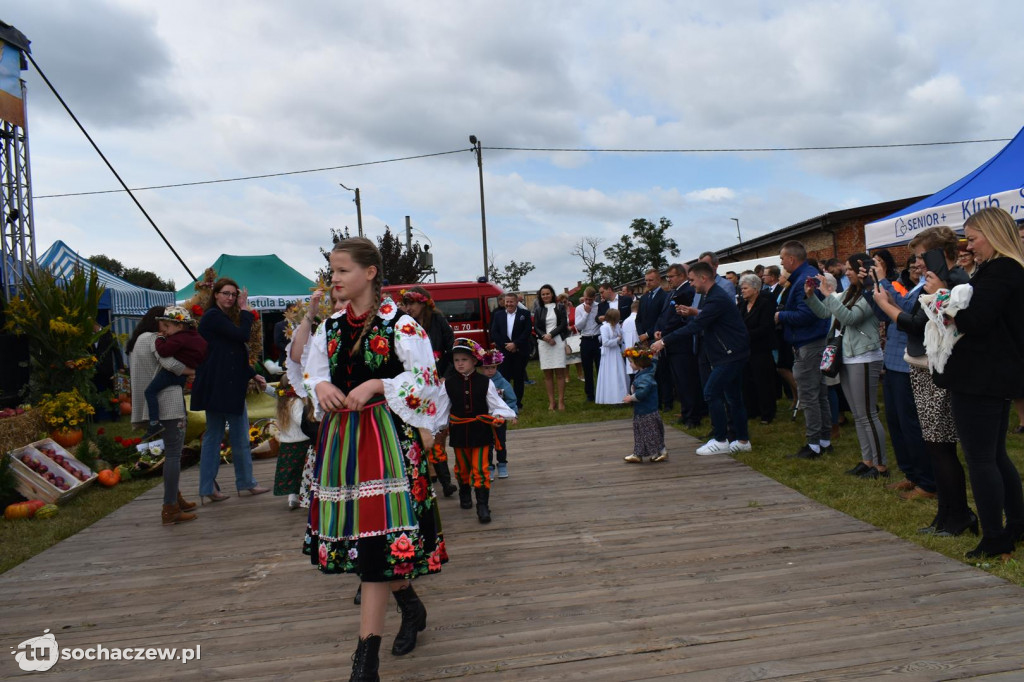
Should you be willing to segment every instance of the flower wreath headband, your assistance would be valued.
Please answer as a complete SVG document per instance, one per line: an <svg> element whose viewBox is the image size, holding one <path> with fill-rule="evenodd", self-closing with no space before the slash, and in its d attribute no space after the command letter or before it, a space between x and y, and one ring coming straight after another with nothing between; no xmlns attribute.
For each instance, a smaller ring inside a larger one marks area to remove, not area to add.
<svg viewBox="0 0 1024 682"><path fill-rule="evenodd" d="M651 350L644 345L638 343L632 347L628 348L623 351L623 356L626 358L652 358L653 354Z"/></svg>
<svg viewBox="0 0 1024 682"><path fill-rule="evenodd" d="M420 293L406 290L401 290L400 293L403 303L407 304L412 303L420 303L432 308L434 307L434 302L430 297Z"/></svg>

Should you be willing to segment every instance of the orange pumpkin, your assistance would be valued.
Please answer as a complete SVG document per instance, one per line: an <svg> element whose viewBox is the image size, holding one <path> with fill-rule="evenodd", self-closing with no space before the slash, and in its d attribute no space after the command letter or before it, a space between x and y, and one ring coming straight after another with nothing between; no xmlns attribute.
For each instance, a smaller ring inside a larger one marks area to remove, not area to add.
<svg viewBox="0 0 1024 682"><path fill-rule="evenodd" d="M128 401L122 401L119 406L120 411L120 415L124 416L128 416L132 414L132 404L129 399Z"/></svg>
<svg viewBox="0 0 1024 682"><path fill-rule="evenodd" d="M24 502L9 504L4 511L4 518L11 520L32 518L39 509L43 507L46 503L40 500L30 500Z"/></svg>
<svg viewBox="0 0 1024 682"><path fill-rule="evenodd" d="M120 475L116 470L106 469L97 473L97 479L101 485L108 487L112 487L116 485L120 482Z"/></svg>

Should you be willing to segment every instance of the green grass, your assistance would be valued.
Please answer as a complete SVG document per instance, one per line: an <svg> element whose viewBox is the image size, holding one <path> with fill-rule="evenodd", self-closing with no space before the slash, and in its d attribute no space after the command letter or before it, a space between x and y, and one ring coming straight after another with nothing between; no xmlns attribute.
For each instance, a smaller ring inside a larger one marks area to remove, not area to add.
<svg viewBox="0 0 1024 682"><path fill-rule="evenodd" d="M834 441L835 453L812 461L785 458L804 444L803 412L799 412L795 421L790 421L789 400L780 400L778 406L778 418L767 427L754 420L749 424L753 452L737 454L733 457L759 472L816 501L926 548L960 561L974 565L1019 585L1024 585L1024 549L1019 550L1008 561L990 560L967 561L963 554L977 545L978 539L969 533L957 538L939 538L919 534L916 530L929 524L935 514L936 501L903 501L896 492L885 490L885 484L902 480L890 444L888 454L892 475L890 479L864 480L844 474L860 460L860 451L852 422L841 428L841 439ZM529 365L529 376L538 383L526 387L524 401L527 405L516 428L527 428L627 418L631 418L631 409L596 405L586 402L582 383L575 378L575 368L569 367L571 380L567 387L566 412L548 412L546 393L538 365L534 362ZM1024 435L1007 435L1007 451L1020 472L1024 472ZM699 428L687 430L677 425L673 414L664 416L666 426L683 430L704 443L710 426L707 418ZM1016 416L1011 409L1010 430L1018 425ZM884 423L884 406L879 398L879 410ZM969 486L969 502L976 509ZM749 500L749 506L759 506L757 500Z"/></svg>
<svg viewBox="0 0 1024 682"><path fill-rule="evenodd" d="M60 510L56 516L46 519L10 520L0 518L0 546L3 550L0 554L0 574L8 570L94 523L161 482L160 475L124 482L112 488L105 488L95 482L73 499L59 506ZM135 436L128 421L112 423L106 422L101 424L109 435ZM154 518L153 524L159 520Z"/></svg>

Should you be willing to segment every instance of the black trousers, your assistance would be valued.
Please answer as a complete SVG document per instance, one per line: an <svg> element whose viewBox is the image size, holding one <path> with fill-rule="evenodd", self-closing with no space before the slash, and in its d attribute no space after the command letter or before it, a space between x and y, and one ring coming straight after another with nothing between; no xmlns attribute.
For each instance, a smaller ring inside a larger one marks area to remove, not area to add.
<svg viewBox="0 0 1024 682"><path fill-rule="evenodd" d="M655 377L658 389L659 406L667 409L671 408L675 400L678 396L674 386L674 379L670 361L663 354L662 361L658 362L655 368Z"/></svg>
<svg viewBox="0 0 1024 682"><path fill-rule="evenodd" d="M686 421L696 422L700 420L705 410L703 403L703 385L700 380L696 360L692 353L683 351L669 354L665 357L664 362L670 369L674 391L680 403L680 416Z"/></svg>
<svg viewBox="0 0 1024 682"><path fill-rule="evenodd" d="M522 352L505 353L504 360L499 367L499 371L505 379L511 383L519 405L522 407L525 383L524 382L528 358L526 354Z"/></svg>
<svg viewBox="0 0 1024 682"><path fill-rule="evenodd" d="M771 421L776 417L776 379L777 375L775 363L770 350L761 350L752 352L745 369L744 395L749 418L758 417L762 420Z"/></svg>
<svg viewBox="0 0 1024 682"><path fill-rule="evenodd" d="M1008 399L951 392L952 415L966 460L983 536L992 539L999 538L1003 532L1003 515L1005 510L1006 521L1019 528L1024 524L1024 494L1019 473L1007 455L1006 442L1010 403Z"/></svg>
<svg viewBox="0 0 1024 682"><path fill-rule="evenodd" d="M592 337L581 337L580 352L584 375L585 393L588 401L594 402L595 396L595 382L600 361L600 341L598 336Z"/></svg>

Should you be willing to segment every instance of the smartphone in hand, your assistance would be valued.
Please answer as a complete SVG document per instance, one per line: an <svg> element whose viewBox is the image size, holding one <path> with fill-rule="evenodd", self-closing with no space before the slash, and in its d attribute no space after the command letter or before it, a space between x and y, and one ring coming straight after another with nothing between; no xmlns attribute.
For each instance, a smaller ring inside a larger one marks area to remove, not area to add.
<svg viewBox="0 0 1024 682"><path fill-rule="evenodd" d="M807 282L808 280L810 287L817 290L820 286L820 281L815 277L808 277Z"/></svg>
<svg viewBox="0 0 1024 682"><path fill-rule="evenodd" d="M927 271L934 273L937 277L945 283L949 275L944 253L942 249L932 249L921 255L925 263Z"/></svg>

